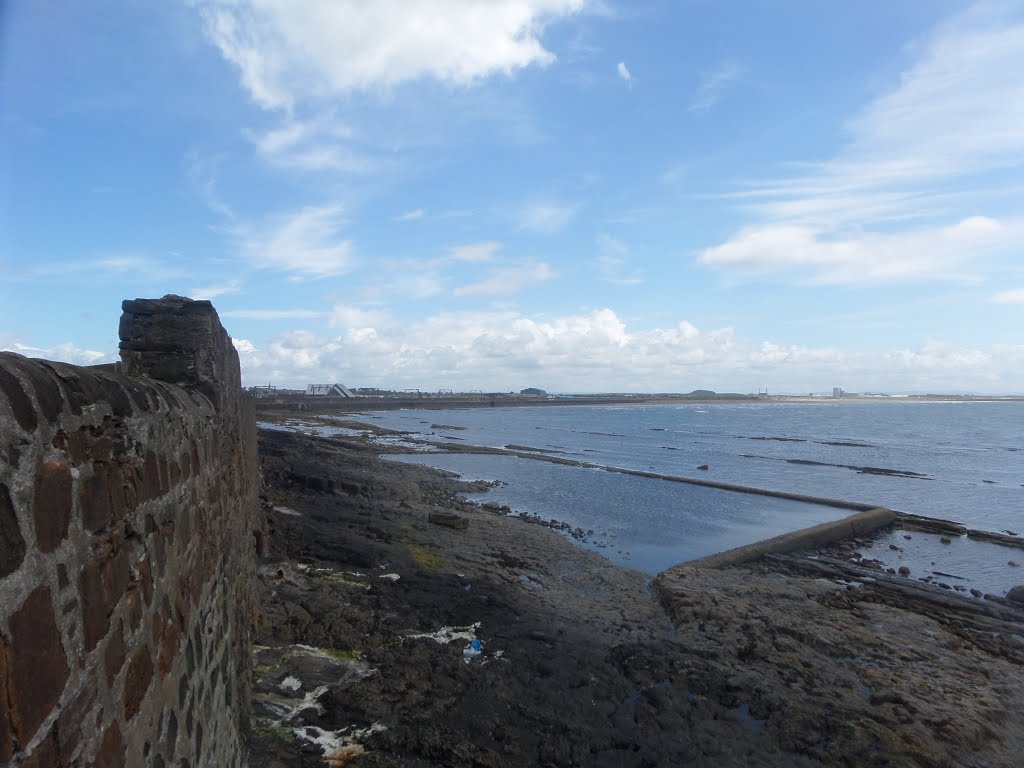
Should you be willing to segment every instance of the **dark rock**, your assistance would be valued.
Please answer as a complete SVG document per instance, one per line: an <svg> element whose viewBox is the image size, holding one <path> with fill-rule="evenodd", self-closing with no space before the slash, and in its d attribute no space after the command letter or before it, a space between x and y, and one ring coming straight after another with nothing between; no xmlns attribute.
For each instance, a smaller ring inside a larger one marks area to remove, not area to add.
<svg viewBox="0 0 1024 768"><path fill-rule="evenodd" d="M940 542L947 545L951 544L951 542L950 538L943 536L944 537L940 537Z"/></svg>
<svg viewBox="0 0 1024 768"><path fill-rule="evenodd" d="M899 567L898 572L901 575L905 576L909 576L911 572L910 568L904 565Z"/></svg>
<svg viewBox="0 0 1024 768"><path fill-rule="evenodd" d="M8 487L0 483L0 579L15 571L22 564L26 551L26 547L9 493Z"/></svg>
<svg viewBox="0 0 1024 768"><path fill-rule="evenodd" d="M44 552L53 552L67 535L71 516L72 502L72 479L69 466L64 461L43 461L36 474L33 510L39 549Z"/></svg>
<svg viewBox="0 0 1024 768"><path fill-rule="evenodd" d="M469 520L453 513L445 513L435 512L428 515L428 521L433 524L460 530L468 528L469 524Z"/></svg>
<svg viewBox="0 0 1024 768"><path fill-rule="evenodd" d="M138 711L152 679L154 671L152 659L146 648L140 648L136 653L129 666L124 687L124 704L126 720L130 720Z"/></svg>
<svg viewBox="0 0 1024 768"><path fill-rule="evenodd" d="M1006 599L1015 603L1024 604L1024 585L1016 585L1009 590L1006 594Z"/></svg>
<svg viewBox="0 0 1024 768"><path fill-rule="evenodd" d="M0 655L5 656L5 661L0 663L0 682L6 682L6 706L10 730L20 745L26 745L57 703L69 675L69 668L55 620L50 589L46 587L39 587L28 596L22 606L10 619L11 646L6 647L0 635ZM0 736L0 752L8 751L9 743L5 746L6 736Z"/></svg>
<svg viewBox="0 0 1024 768"><path fill-rule="evenodd" d="M698 470L706 471L709 470L709 465L705 464L702 464L695 468Z"/></svg>

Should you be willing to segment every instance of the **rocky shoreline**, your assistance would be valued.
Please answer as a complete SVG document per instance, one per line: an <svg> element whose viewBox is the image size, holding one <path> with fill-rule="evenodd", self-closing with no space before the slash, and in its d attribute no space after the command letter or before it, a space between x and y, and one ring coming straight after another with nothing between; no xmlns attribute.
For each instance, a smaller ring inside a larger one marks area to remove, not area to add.
<svg viewBox="0 0 1024 768"><path fill-rule="evenodd" d="M261 561L261 591L250 764L255 767L312 766L775 766L780 765L1015 766L1024 741L1023 612L1007 604L995 618L986 603L946 591L940 607L914 592L899 592L849 568L815 572L800 558L767 557L742 567L670 570L651 583L647 575L619 567L568 540L557 521L532 526L505 510L471 504L459 495L483 490L427 468L381 460L381 447L357 436L325 437L261 430L260 444L271 553Z"/></svg>

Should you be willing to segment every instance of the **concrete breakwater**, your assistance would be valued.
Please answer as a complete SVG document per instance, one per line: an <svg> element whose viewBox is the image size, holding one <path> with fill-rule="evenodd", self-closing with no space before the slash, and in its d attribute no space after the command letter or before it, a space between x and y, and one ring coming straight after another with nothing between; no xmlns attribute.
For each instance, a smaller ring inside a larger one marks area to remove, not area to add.
<svg viewBox="0 0 1024 768"><path fill-rule="evenodd" d="M120 327L122 369L79 367L0 353L0 763L16 766L235 766L244 764L256 543L261 539L257 499L259 484L253 409L241 390L238 357L211 304L168 295L164 299L124 301Z"/></svg>

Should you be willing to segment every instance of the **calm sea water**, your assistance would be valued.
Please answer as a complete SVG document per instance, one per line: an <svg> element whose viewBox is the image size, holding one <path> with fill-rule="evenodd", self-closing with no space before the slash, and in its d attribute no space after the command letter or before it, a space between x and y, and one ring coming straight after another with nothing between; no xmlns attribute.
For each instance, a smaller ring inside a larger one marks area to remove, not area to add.
<svg viewBox="0 0 1024 768"><path fill-rule="evenodd" d="M1024 403L842 402L822 404L746 404L598 407L553 407L380 412L356 416L378 425L410 432L440 443L459 441L497 447L516 444L602 465L619 466L882 505L900 511L959 521L977 529L1024 531ZM429 455L404 458L458 472L471 479L500 480L508 484L487 495L517 509L595 529L594 547L651 573L668 565L849 514L843 510L515 458L480 455ZM865 473L864 466L903 475ZM463 427L456 431L435 425Z"/></svg>

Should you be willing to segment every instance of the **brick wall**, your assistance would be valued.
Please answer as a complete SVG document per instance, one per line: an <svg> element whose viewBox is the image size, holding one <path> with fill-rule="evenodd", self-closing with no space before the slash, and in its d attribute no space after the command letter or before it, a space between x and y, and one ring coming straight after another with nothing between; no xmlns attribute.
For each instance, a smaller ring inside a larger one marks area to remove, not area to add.
<svg viewBox="0 0 1024 768"><path fill-rule="evenodd" d="M242 765L254 610L254 534L258 526L258 472L253 411L240 389L238 357L211 304L170 296L161 299L126 301L120 327L122 371L70 366L0 352L0 765L48 768L55 766L148 766L181 768Z"/></svg>

